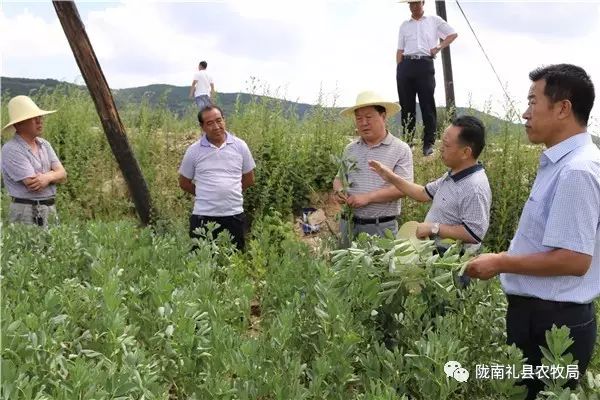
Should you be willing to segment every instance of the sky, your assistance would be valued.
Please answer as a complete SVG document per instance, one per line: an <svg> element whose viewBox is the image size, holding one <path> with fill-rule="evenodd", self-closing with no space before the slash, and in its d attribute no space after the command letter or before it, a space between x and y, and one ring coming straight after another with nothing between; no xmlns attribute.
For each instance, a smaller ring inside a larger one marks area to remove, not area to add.
<svg viewBox="0 0 600 400"><path fill-rule="evenodd" d="M396 102L395 59L399 24L410 17L408 5L394 0L302 0L229 0L196 2L136 1L106 2L75 1L109 85L115 89L158 83L190 85L199 60L206 60L218 92L253 92L313 104L320 101L326 105L351 106L360 90L374 90ZM590 74L600 93L600 58L596 55L600 33L600 0L584 2L460 1L461 6L502 82L497 79L455 1L446 1L448 21L460 35L451 47L456 103L460 107L471 106L503 117L512 103L520 116L524 110L530 82L527 73L539 66L565 62L580 65ZM0 12L0 33L1 75L10 77L51 78L79 83L83 81L51 3L18 1L2 1ZM439 106L445 104L441 57L436 60L436 101ZM595 104L589 130L600 136L600 105ZM435 14L434 0L425 2L425 14ZM508 91L511 101L506 98L502 86Z"/></svg>

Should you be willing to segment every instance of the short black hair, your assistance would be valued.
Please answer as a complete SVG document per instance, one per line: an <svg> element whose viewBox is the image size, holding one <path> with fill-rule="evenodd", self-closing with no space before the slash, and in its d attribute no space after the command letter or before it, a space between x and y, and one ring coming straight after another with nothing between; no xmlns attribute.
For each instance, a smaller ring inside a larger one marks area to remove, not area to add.
<svg viewBox="0 0 600 400"><path fill-rule="evenodd" d="M378 113L381 114L385 113L387 111L385 107L380 105L375 105L373 106Z"/></svg>
<svg viewBox="0 0 600 400"><path fill-rule="evenodd" d="M477 159L485 147L485 127L481 120L473 116L464 115L456 118L452 121L452 125L461 128L458 136L458 140L462 145L470 147L474 158Z"/></svg>
<svg viewBox="0 0 600 400"><path fill-rule="evenodd" d="M529 77L532 82L541 80L545 80L545 84L544 94L554 103L563 100L569 100L572 106L573 113L577 121L581 124L587 126L590 114L595 98L595 92L593 83L590 77L583 68L570 64L556 64L538 68L530 72Z"/></svg>
<svg viewBox="0 0 600 400"><path fill-rule="evenodd" d="M205 112L210 111L215 109L218 110L223 118L225 117L223 112L221 108L215 105L210 105L206 106L199 111L197 117L200 125L204 124L203 123L203 119L202 114Z"/></svg>
<svg viewBox="0 0 600 400"><path fill-rule="evenodd" d="M203 68L204 69L208 68L207 67L207 62L205 61L201 61L199 64L199 66Z"/></svg>

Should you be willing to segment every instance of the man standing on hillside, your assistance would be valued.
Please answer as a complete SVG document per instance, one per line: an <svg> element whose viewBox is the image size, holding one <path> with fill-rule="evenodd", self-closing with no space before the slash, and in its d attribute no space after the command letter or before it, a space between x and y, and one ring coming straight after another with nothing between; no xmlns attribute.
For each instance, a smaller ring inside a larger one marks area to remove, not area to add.
<svg viewBox="0 0 600 400"><path fill-rule="evenodd" d="M254 184L254 174L255 162L246 143L226 130L225 120L220 108L216 106L207 106L198 113L199 123L204 133L202 137L188 148L183 158L179 171L179 185L181 189L195 196L195 201L192 214L190 218L189 233L193 239L200 236L194 231L211 221L220 225L214 232L215 236L223 230L229 231L237 248L241 250L246 246L244 238L246 219L243 210L243 191Z"/></svg>
<svg viewBox="0 0 600 400"><path fill-rule="evenodd" d="M191 85L189 96L194 98L197 105L200 110L212 104L212 100L215 94L214 83L212 77L206 72L207 66L207 61L200 61L198 68L198 72L195 73L193 81Z"/></svg>
<svg viewBox="0 0 600 400"><path fill-rule="evenodd" d="M434 94L436 84L435 79L434 59L441 50L451 44L456 39L457 34L451 26L439 16L425 16L423 7L425 2L416 0L401 0L409 3L412 18L403 22L400 27L396 57L397 69L396 74L398 95L401 107L401 120L404 138L410 137L409 142L414 136L416 112L416 103L415 96L418 96L424 126L423 139L423 154L427 156L432 154L435 141L435 134L437 118ZM438 44L438 39L443 39L441 43Z"/></svg>
<svg viewBox="0 0 600 400"><path fill-rule="evenodd" d="M5 186L12 199L9 214L9 221L46 227L48 223L57 220L55 204L56 184L66 182L66 172L49 142L41 138L43 130L43 116L55 112L42 110L28 96L16 96L9 101L8 105L9 123L3 128L3 132L13 132L14 136L2 146L2 173Z"/></svg>
<svg viewBox="0 0 600 400"><path fill-rule="evenodd" d="M413 181L413 169L412 154L408 145L391 134L386 127L386 119L399 111L398 104L383 100L381 96L371 91L359 93L355 105L342 111L342 115L354 117L357 130L360 137L346 146L343 159L356 163L356 168L352 169L343 177L340 170L333 183L333 188L336 193L338 202L348 205L352 210L353 216L343 215L340 222L341 242L342 247L348 247L355 236L362 232L382 237L387 229L395 235L398 229L397 218L401 210L400 198L404 196L396 187L387 183L374 172L369 169L368 159L377 160L405 179ZM350 183L350 188L343 188L342 178Z"/></svg>
<svg viewBox="0 0 600 400"><path fill-rule="evenodd" d="M482 255L469 262L466 273L473 278L489 279L499 274L501 283L508 300L506 322L508 343L520 347L529 365L540 366L542 357L540 346L548 347L544 333L555 325L568 327L574 343L568 350L578 362L579 376L584 374L592 356L597 334L594 301L600 294L600 150L593 144L590 134L586 130L595 95L594 87L590 77L582 68L566 63L533 70L529 76L532 82L528 95L528 107L523 115L527 135L531 143L545 145L531 193L523 209L517 230L507 252ZM544 385L539 379L527 379L523 382L528 388L528 399L533 400ZM577 380L571 380L568 385L574 389Z"/></svg>

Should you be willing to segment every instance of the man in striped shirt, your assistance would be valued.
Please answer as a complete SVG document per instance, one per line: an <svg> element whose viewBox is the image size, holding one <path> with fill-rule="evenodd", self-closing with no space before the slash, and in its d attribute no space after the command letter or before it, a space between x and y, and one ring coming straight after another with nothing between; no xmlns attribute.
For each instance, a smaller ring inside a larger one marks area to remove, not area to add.
<svg viewBox="0 0 600 400"><path fill-rule="evenodd" d="M352 210L352 216L346 215L340 220L341 245L346 248L355 236L362 232L373 235L384 236L386 229L396 234L398 227L396 219L401 210L400 198L404 195L392 185L388 184L375 173L369 170L368 159L376 159L406 179L412 181L413 177L412 153L408 145L391 134L386 128L386 118L397 113L400 108L398 104L383 100L381 96L371 91L367 91L359 94L355 105L342 111L343 116L354 116L356 127L360 137L349 144L344 151L344 159L356 165L342 177L343 170L339 172L333 183L333 188L340 203L345 204ZM350 187L344 187L342 181L347 181Z"/></svg>
<svg viewBox="0 0 600 400"><path fill-rule="evenodd" d="M408 197L421 202L433 202L424 222L419 224L417 230L417 238L424 239L430 237L435 240L439 253L447 250L441 240L448 238L463 242L466 248L478 249L489 227L490 211L492 195L487 176L483 167L477 160L485 145L485 128L480 120L471 116L460 116L446 129L443 136L441 157L444 163L450 170L438 179L423 186L407 181L376 160L369 161L369 166L386 181L392 184Z"/></svg>
<svg viewBox="0 0 600 400"><path fill-rule="evenodd" d="M489 279L499 274L503 289L507 296L508 306L506 319L508 343L521 348L530 365L541 366L541 346L547 347L544 333L553 326L568 326L574 343L568 350L578 362L579 375L584 374L593 353L597 332L593 302L600 294L600 151L594 144L586 129L595 96L594 87L590 77L582 68L573 65L559 64L533 70L529 76L532 82L528 96L528 107L523 116L528 138L533 143L543 143L547 148L541 156L538 171L529 198L524 207L517 230L507 252L481 255L470 262L466 271L469 276L481 279ZM528 388L528 399L533 399L544 386L540 380L529 379L522 381ZM570 380L568 385L574 389L577 380Z"/></svg>

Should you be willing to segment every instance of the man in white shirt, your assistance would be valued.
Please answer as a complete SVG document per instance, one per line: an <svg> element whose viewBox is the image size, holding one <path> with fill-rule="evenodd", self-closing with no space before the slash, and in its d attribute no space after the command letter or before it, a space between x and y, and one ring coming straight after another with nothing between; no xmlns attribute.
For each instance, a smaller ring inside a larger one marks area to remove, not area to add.
<svg viewBox="0 0 600 400"><path fill-rule="evenodd" d="M208 106L198 113L198 120L203 132L202 137L187 149L184 156L179 169L179 185L182 190L195 196L193 211L190 217L189 235L194 239L202 236L195 229L200 228L212 221L220 226L212 233L217 236L223 229L229 231L237 248L243 250L245 243L244 237L245 233L246 219L243 208L243 191L254 184L254 176L255 162L247 145L244 141L226 130L225 118L220 108L216 106Z"/></svg>
<svg viewBox="0 0 600 400"><path fill-rule="evenodd" d="M427 156L432 154L435 141L436 119L437 119L434 95L435 87L435 70L433 61L439 51L451 44L456 39L457 34L449 24L438 16L424 16L424 1L410 0L401 0L409 3L411 18L401 24L399 31L398 49L396 54L397 70L397 86L401 110L401 115L404 138L410 137L409 141L411 143L415 128L416 102L414 97L418 95L424 125L423 140L423 154ZM443 40L438 45L438 39Z"/></svg>
<svg viewBox="0 0 600 400"><path fill-rule="evenodd" d="M194 74L194 78L190 90L190 98L195 98L195 101L200 110L212 104L212 99L215 93L214 86L214 82L211 76L206 72L207 66L207 61L200 61L198 68L199 71Z"/></svg>

